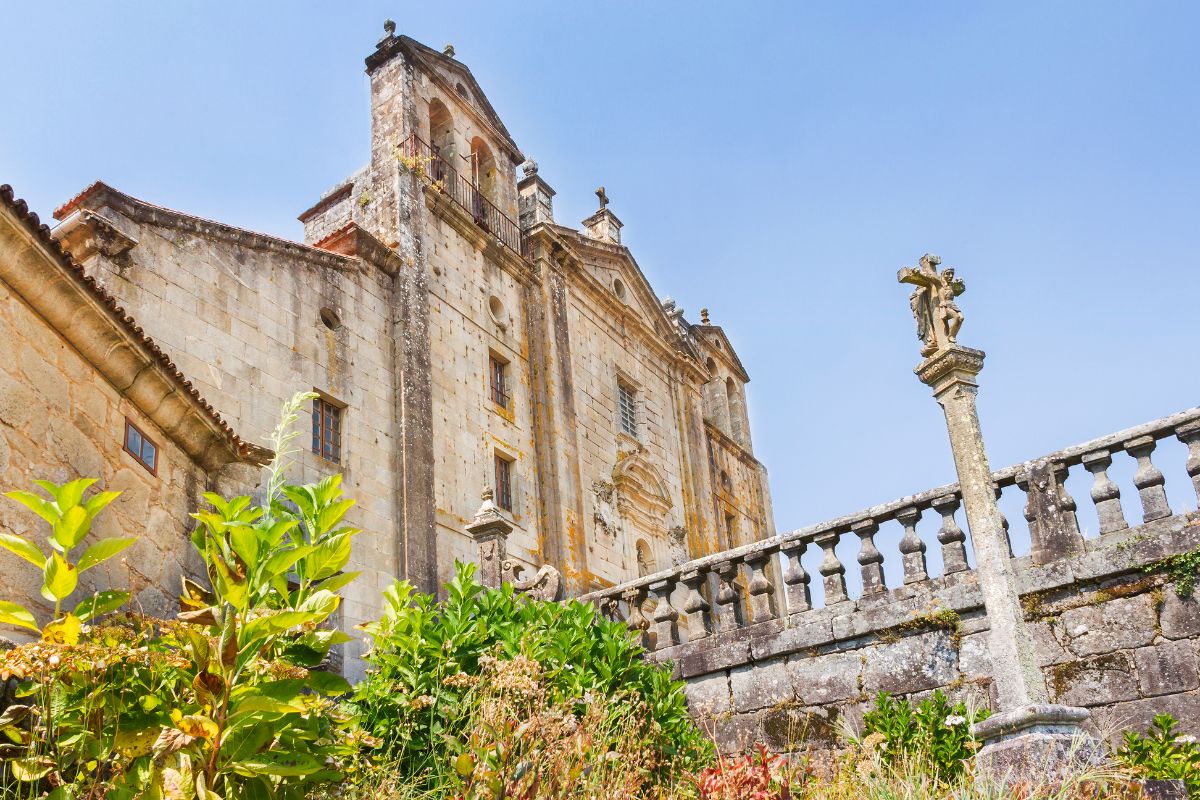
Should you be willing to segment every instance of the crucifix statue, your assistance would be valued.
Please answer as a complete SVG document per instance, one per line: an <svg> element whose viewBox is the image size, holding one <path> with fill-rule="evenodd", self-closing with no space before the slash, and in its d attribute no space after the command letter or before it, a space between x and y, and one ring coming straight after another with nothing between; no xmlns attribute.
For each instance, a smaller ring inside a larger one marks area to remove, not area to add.
<svg viewBox="0 0 1200 800"><path fill-rule="evenodd" d="M599 199L601 209L603 209L609 204L609 199L605 191L605 187L601 186L595 192Z"/></svg>
<svg viewBox="0 0 1200 800"><path fill-rule="evenodd" d="M941 260L937 255L927 254L921 257L918 268L904 267L896 274L899 282L912 284L917 287L910 296L910 305L917 323L918 338L922 341L921 355L927 357L955 343L957 334L963 323L963 315L953 300L965 291L965 282L955 277L954 268L948 268L938 272Z"/></svg>

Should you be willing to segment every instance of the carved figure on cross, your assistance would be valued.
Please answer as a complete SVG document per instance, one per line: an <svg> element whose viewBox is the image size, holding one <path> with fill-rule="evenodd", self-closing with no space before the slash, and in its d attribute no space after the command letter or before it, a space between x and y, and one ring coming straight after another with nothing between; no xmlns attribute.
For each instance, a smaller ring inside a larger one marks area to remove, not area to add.
<svg viewBox="0 0 1200 800"><path fill-rule="evenodd" d="M921 355L927 357L954 344L965 317L953 300L965 291L965 283L956 277L953 267L938 271L941 260L937 255L927 254L921 257L918 268L904 267L897 274L898 282L916 285L910 299L910 306L917 324L918 337L922 342Z"/></svg>

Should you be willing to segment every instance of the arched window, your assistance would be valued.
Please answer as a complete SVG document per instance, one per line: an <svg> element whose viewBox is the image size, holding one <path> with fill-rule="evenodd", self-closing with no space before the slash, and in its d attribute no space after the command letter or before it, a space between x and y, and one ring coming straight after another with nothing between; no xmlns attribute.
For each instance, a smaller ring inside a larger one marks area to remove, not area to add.
<svg viewBox="0 0 1200 800"><path fill-rule="evenodd" d="M649 544L643 539L639 539L636 543L636 552L638 575L639 578L649 575L655 571L655 567L654 558Z"/></svg>
<svg viewBox="0 0 1200 800"><path fill-rule="evenodd" d="M491 202L496 203L497 167L496 162L491 149L481 137L475 137L471 143L472 181L484 196Z"/></svg>
<svg viewBox="0 0 1200 800"><path fill-rule="evenodd" d="M447 107L436 98L429 101L429 141L435 157L431 166L432 178L436 180L446 180L446 169L454 170L458 169L453 119Z"/></svg>

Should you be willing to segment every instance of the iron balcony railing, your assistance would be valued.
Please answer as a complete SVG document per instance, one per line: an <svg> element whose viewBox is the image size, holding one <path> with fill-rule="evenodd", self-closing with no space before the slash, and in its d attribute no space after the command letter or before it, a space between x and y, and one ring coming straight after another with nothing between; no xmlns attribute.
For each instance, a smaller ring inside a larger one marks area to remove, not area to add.
<svg viewBox="0 0 1200 800"><path fill-rule="evenodd" d="M505 214L476 186L456 170L429 144L413 133L401 146L402 154L411 160L410 169L423 176L434 188L443 193L472 217L476 225L491 234L503 245L518 255L523 254L520 226Z"/></svg>

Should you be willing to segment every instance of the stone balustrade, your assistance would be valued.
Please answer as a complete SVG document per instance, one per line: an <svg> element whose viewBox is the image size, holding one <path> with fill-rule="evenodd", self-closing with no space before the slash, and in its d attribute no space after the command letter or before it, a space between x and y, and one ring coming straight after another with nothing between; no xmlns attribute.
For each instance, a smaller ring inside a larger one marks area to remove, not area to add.
<svg viewBox="0 0 1200 800"><path fill-rule="evenodd" d="M625 620L631 628L642 631L647 645L657 651L816 610L811 591L814 579L819 580L827 609L857 600L859 607L894 596L899 589L916 594L931 581L926 557L929 545L917 531L918 522L928 514L941 521L935 542L941 553L942 578L970 570L964 524L959 522L961 498L957 484L943 486L741 547L708 556L579 598L596 604L610 618ZM993 472L997 495L1015 489L1025 494L1024 516L1029 526L1032 564L1043 565L1082 554L1086 550L1077 517L1077 501L1067 492L1066 481L1071 469L1091 473L1090 501L1094 504L1101 536L1172 516L1163 474L1152 459L1158 441L1176 438L1188 447L1185 469L1193 485L1171 490L1177 501L1200 499L1200 407L1192 409ZM898 524L904 532L899 540L902 583L890 587L885 579L884 558L874 540L883 525ZM1108 473L1114 459L1125 456L1137 461L1133 481L1138 498L1124 497ZM808 573L801 560L810 547L821 551L817 577ZM838 556L840 543L857 540L857 567ZM847 569L859 570L861 591L852 599L846 580Z"/></svg>

